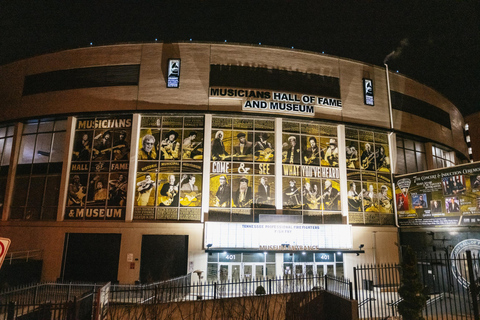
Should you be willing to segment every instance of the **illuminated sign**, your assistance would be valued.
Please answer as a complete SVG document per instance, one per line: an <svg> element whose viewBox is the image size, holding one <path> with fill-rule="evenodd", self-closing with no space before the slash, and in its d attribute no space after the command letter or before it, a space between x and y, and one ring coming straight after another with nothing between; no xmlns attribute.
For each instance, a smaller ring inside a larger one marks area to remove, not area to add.
<svg viewBox="0 0 480 320"><path fill-rule="evenodd" d="M234 88L216 88L210 88L210 98L220 98L237 99L241 101L242 109L246 111L257 111L271 113L286 113L307 116L314 116L316 107L328 107L338 109L342 109L342 102L340 99L288 92L282 92L259 90L242 89Z"/></svg>
<svg viewBox="0 0 480 320"><path fill-rule="evenodd" d="M205 222L205 246L211 249L250 249L284 251L312 251L328 249L352 249L352 234L350 225L320 225L298 224L284 224L240 223Z"/></svg>
<svg viewBox="0 0 480 320"><path fill-rule="evenodd" d="M169 59L168 62L167 86L167 88L178 88L179 86L180 66L180 59Z"/></svg>
<svg viewBox="0 0 480 320"><path fill-rule="evenodd" d="M370 79L364 78L363 81L364 102L364 103L370 106L374 106L373 84L373 81Z"/></svg>

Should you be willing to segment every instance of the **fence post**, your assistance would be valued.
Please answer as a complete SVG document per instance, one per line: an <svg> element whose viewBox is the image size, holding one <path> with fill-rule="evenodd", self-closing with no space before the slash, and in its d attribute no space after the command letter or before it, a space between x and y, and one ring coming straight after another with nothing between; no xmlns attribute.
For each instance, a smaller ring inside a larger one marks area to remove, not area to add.
<svg viewBox="0 0 480 320"><path fill-rule="evenodd" d="M477 295L477 287L475 283L474 271L473 270L472 255L470 250L466 250L467 263L469 276L470 290L470 292L472 300L474 315L474 319L479 319L479 313Z"/></svg>
<svg viewBox="0 0 480 320"><path fill-rule="evenodd" d="M10 303L9 301L7 312L7 320L14 320L15 318L15 302L11 301Z"/></svg>
<svg viewBox="0 0 480 320"><path fill-rule="evenodd" d="M357 271L356 267L353 267L354 284L355 290L355 300L359 301L358 300L358 295L357 278Z"/></svg>
<svg viewBox="0 0 480 320"><path fill-rule="evenodd" d="M353 296L352 283L353 282L349 281L349 290L350 300L353 300Z"/></svg>
<svg viewBox="0 0 480 320"><path fill-rule="evenodd" d="M214 286L214 299L218 298L216 297L217 295L217 284L215 281Z"/></svg>
<svg viewBox="0 0 480 320"><path fill-rule="evenodd" d="M327 274L325 274L324 277L324 281L325 291L328 291L327 278Z"/></svg>
<svg viewBox="0 0 480 320"><path fill-rule="evenodd" d="M270 279L268 280L269 284L269 293L271 296L272 292L272 279Z"/></svg>

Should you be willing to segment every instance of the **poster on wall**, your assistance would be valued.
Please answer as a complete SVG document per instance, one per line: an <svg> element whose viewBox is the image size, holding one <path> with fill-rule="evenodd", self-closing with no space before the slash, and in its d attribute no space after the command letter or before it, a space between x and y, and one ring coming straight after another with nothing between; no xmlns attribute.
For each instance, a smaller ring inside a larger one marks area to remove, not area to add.
<svg viewBox="0 0 480 320"><path fill-rule="evenodd" d="M396 193L395 197L399 223L402 226L427 226L476 225L480 224L480 163L475 163L414 174L395 176Z"/></svg>
<svg viewBox="0 0 480 320"><path fill-rule="evenodd" d="M130 149L130 141L132 120L131 116L117 116L119 117L77 119L68 186L67 203L65 215L65 220L125 220L126 197L128 184L128 176Z"/></svg>

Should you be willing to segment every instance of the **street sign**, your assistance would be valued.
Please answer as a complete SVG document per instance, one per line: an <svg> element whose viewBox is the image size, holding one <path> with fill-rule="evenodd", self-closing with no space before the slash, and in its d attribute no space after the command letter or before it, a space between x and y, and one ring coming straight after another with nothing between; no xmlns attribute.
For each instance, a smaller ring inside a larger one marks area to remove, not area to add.
<svg viewBox="0 0 480 320"><path fill-rule="evenodd" d="M7 238L0 238L0 269L2 265L7 253L9 247L11 242L11 240Z"/></svg>

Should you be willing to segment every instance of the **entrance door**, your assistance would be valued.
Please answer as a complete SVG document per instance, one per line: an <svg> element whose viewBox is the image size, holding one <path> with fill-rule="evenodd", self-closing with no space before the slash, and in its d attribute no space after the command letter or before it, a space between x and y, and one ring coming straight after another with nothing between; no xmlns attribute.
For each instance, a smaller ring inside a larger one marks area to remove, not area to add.
<svg viewBox="0 0 480 320"><path fill-rule="evenodd" d="M236 282L240 281L241 268L240 264L233 263L230 263L226 264L220 264L219 267L219 281L222 282Z"/></svg>
<svg viewBox="0 0 480 320"><path fill-rule="evenodd" d="M259 280L263 279L265 275L264 272L264 265L262 264L255 264L245 263L243 269L243 276L245 280Z"/></svg>

